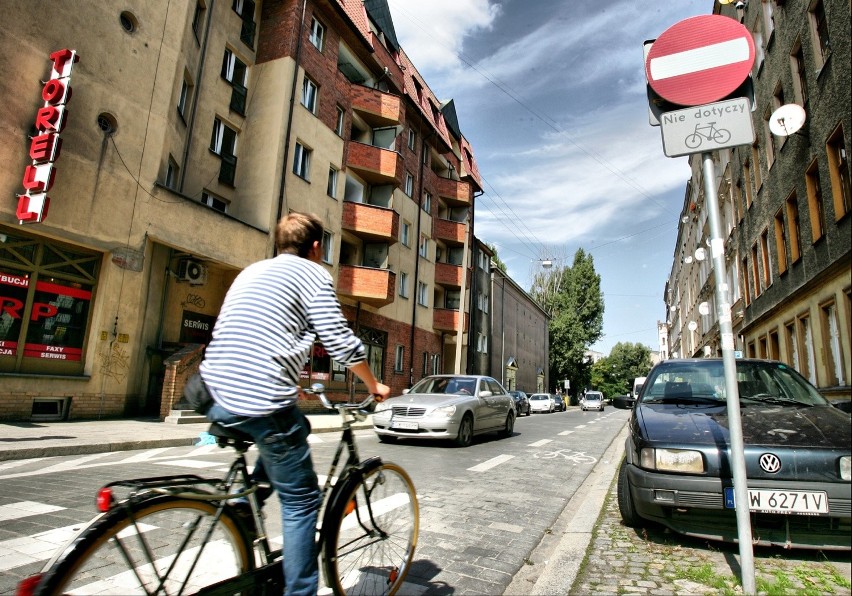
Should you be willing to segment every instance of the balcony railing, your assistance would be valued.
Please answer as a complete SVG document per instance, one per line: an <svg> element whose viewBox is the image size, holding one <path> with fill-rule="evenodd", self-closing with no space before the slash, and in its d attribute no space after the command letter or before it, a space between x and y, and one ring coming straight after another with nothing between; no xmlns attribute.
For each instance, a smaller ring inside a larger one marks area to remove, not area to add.
<svg viewBox="0 0 852 596"><path fill-rule="evenodd" d="M447 263L435 263L435 283L436 283L445 287L460 288L462 284L462 267L459 265L455 265Z"/></svg>
<svg viewBox="0 0 852 596"><path fill-rule="evenodd" d="M439 195L449 203L460 205L470 205L472 201L472 196L471 187L468 182L455 180L441 177L436 177L436 188Z"/></svg>
<svg viewBox="0 0 852 596"><path fill-rule="evenodd" d="M402 156L394 151L354 141L349 141L346 164L369 183L380 184L392 184L397 187L401 186L404 169L404 164Z"/></svg>
<svg viewBox="0 0 852 596"><path fill-rule="evenodd" d="M393 126L401 123L403 118L403 103L401 97L360 85L352 84L351 89L352 108L360 114L373 127Z"/></svg>
<svg viewBox="0 0 852 596"><path fill-rule="evenodd" d="M396 281L396 274L390 270L348 265L340 265L337 283L337 290L340 295L377 307L386 305L394 301Z"/></svg>
<svg viewBox="0 0 852 596"><path fill-rule="evenodd" d="M439 308L435 308L433 314L433 328L438 331L455 333L458 331L459 315L459 310ZM464 323L463 332L468 331L468 314L464 312Z"/></svg>
<svg viewBox="0 0 852 596"><path fill-rule="evenodd" d="M465 224L461 222L457 222L444 219L435 218L433 221L433 237L437 239L456 244L463 244L465 237Z"/></svg>
<svg viewBox="0 0 852 596"><path fill-rule="evenodd" d="M342 228L355 233L366 240L378 240L393 244L398 240L399 228L399 216L393 209L367 204L344 201L343 208Z"/></svg>

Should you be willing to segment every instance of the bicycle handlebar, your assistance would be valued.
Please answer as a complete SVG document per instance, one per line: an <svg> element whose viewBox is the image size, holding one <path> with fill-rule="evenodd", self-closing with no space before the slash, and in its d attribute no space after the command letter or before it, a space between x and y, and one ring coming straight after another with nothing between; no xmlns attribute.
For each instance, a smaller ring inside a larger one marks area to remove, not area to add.
<svg viewBox="0 0 852 596"><path fill-rule="evenodd" d="M320 383L313 383L310 388L304 388L303 391L317 396L325 408L331 410L360 410L366 407L375 400L376 395L370 394L362 401L358 403L342 403L334 404L330 402L324 393L325 389L324 385Z"/></svg>

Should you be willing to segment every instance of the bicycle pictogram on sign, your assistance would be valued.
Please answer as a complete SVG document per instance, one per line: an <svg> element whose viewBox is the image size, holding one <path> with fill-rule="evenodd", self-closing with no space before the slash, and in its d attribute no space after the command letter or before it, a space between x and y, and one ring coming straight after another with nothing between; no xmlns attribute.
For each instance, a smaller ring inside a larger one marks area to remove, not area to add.
<svg viewBox="0 0 852 596"><path fill-rule="evenodd" d="M684 142L687 147L691 149L698 148L704 140L711 141L718 144L723 144L729 141L731 137L731 133L726 129L715 127L716 122L710 122L705 124L697 123L693 132L685 137Z"/></svg>

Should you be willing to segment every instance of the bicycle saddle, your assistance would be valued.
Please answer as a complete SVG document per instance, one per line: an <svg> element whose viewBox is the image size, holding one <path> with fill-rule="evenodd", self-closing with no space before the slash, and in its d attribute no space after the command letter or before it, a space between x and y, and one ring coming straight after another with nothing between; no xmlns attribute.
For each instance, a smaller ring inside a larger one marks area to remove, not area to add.
<svg viewBox="0 0 852 596"><path fill-rule="evenodd" d="M250 435L234 428L226 427L216 422L212 422L208 430L209 434L218 438L229 439L249 443L255 443L254 438Z"/></svg>

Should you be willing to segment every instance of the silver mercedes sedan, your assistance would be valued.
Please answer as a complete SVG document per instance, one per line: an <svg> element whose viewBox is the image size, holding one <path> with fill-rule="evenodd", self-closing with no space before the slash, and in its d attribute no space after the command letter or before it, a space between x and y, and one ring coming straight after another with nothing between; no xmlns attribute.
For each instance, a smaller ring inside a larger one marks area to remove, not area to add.
<svg viewBox="0 0 852 596"><path fill-rule="evenodd" d="M506 438L512 435L516 416L514 399L499 382L490 377L473 375L436 375L424 378L400 396L392 397L377 405L372 416L373 428L382 442L389 442L401 438L434 439L452 440L457 446L464 447L470 445L474 435L495 432Z"/></svg>

